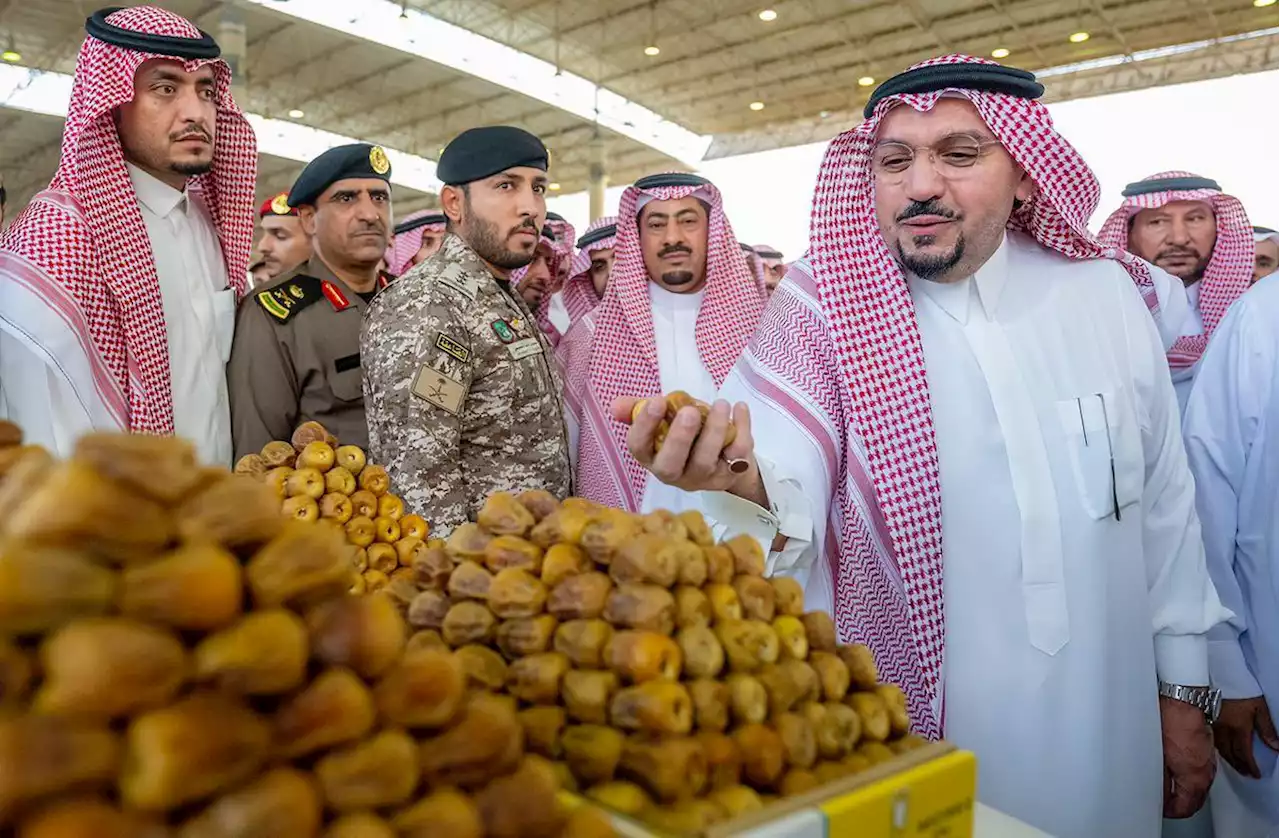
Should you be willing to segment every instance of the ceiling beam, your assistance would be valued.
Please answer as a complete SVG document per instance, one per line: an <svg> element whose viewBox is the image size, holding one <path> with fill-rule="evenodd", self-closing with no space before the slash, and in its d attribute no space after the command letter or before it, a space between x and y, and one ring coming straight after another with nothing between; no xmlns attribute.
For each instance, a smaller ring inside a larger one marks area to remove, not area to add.
<svg viewBox="0 0 1280 838"><path fill-rule="evenodd" d="M1280 36L1272 35L1266 37L1210 46L1196 51L1045 78L1045 101L1051 103L1232 75L1274 70L1280 53ZM768 129L719 134L715 137L706 159L715 159L829 140L837 134L858 124L862 119L860 107L832 111L826 120L813 115L792 122L769 125Z"/></svg>

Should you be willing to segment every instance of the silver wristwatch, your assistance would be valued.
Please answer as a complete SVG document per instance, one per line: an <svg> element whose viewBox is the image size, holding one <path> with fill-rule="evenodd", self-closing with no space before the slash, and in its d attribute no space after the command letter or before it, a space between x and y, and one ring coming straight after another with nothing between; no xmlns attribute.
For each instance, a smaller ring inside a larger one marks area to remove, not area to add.
<svg viewBox="0 0 1280 838"><path fill-rule="evenodd" d="M1202 711L1211 725L1217 721L1221 704L1221 690L1202 686L1188 686L1159 682L1159 695L1189 704Z"/></svg>

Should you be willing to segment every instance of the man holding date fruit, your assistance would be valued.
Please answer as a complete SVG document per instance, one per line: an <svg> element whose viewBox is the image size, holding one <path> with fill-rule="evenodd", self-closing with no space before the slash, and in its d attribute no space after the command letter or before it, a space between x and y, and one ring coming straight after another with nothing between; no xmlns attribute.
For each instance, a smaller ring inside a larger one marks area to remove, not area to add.
<svg viewBox="0 0 1280 838"><path fill-rule="evenodd" d="M1186 818L1201 807L1214 774L1208 719L1217 713L1218 693L1208 688L1207 631L1228 616L1209 581L1164 346L1140 291L1152 287L1152 266L1098 243L1085 226L1099 196L1096 179L1075 150L1054 129L1033 74L960 55L921 64L879 86L866 107L864 123L833 140L817 179L808 258L798 263L773 297L759 330L720 392L722 399L707 414L681 407L663 435L666 404L619 399L615 419L632 419L628 449L656 478L687 491L708 490L703 508L720 525L774 542L769 568L807 580L806 606L832 613L843 641L870 645L882 673L905 688L916 732L976 751L981 800L1060 838L1160 835L1161 814Z"/></svg>
<svg viewBox="0 0 1280 838"><path fill-rule="evenodd" d="M643 177L624 192L620 202L613 266L601 304L572 325L556 350L564 370L566 406L577 493L596 502L633 511L665 509L677 512L698 505L699 499L646 474L643 466L626 449L627 424L610 418L612 400L629 394L679 391L686 403L712 400L747 343L766 304L766 295L750 274L723 209L719 191L709 181L691 174L671 173ZM709 421L728 421L727 405L710 410Z"/></svg>

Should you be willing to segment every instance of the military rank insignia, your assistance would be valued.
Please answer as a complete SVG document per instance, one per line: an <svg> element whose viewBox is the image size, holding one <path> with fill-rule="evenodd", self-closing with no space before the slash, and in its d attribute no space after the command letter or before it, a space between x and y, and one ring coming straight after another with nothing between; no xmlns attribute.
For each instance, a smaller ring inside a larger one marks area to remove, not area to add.
<svg viewBox="0 0 1280 838"><path fill-rule="evenodd" d="M275 287L257 293L254 298L262 308L277 321L281 323L288 322L295 314L323 297L317 281L311 277L301 276L296 279Z"/></svg>
<svg viewBox="0 0 1280 838"><path fill-rule="evenodd" d="M335 311L343 311L350 307L351 303L339 287L333 283L328 281L322 281L321 286L321 290L323 294L328 300Z"/></svg>

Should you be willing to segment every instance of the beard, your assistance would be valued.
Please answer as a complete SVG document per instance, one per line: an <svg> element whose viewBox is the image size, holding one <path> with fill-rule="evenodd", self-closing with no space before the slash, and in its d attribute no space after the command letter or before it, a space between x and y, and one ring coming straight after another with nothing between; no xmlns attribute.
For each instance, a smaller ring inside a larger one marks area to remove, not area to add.
<svg viewBox="0 0 1280 838"><path fill-rule="evenodd" d="M170 169L175 172L187 176L194 176L206 174L212 170L213 166L213 161L211 159L206 161L184 161L171 163Z"/></svg>
<svg viewBox="0 0 1280 838"><path fill-rule="evenodd" d="M476 216L472 215L466 227L462 230L463 238L482 260L501 269L512 270L529 265L536 257L536 245L527 253L511 250L506 247L505 240L499 232L497 225Z"/></svg>
<svg viewBox="0 0 1280 838"><path fill-rule="evenodd" d="M694 272L689 271L673 271L662 274L662 283L667 286L674 287L681 287L689 284L693 282L695 278Z"/></svg>
<svg viewBox="0 0 1280 838"><path fill-rule="evenodd" d="M1173 268L1163 265L1171 254L1167 252L1158 253L1152 263L1183 281L1184 285L1189 286L1203 279L1212 255L1202 257L1198 252L1183 250L1178 250L1175 255L1195 255L1198 259L1192 268L1182 273Z"/></svg>
<svg viewBox="0 0 1280 838"><path fill-rule="evenodd" d="M965 250L965 239L962 233L957 239L956 243L949 253L933 254L907 254L899 241L897 247L899 260L906 270L925 280L934 281L948 273L963 259ZM926 246L933 243L933 236L916 237L915 244Z"/></svg>

